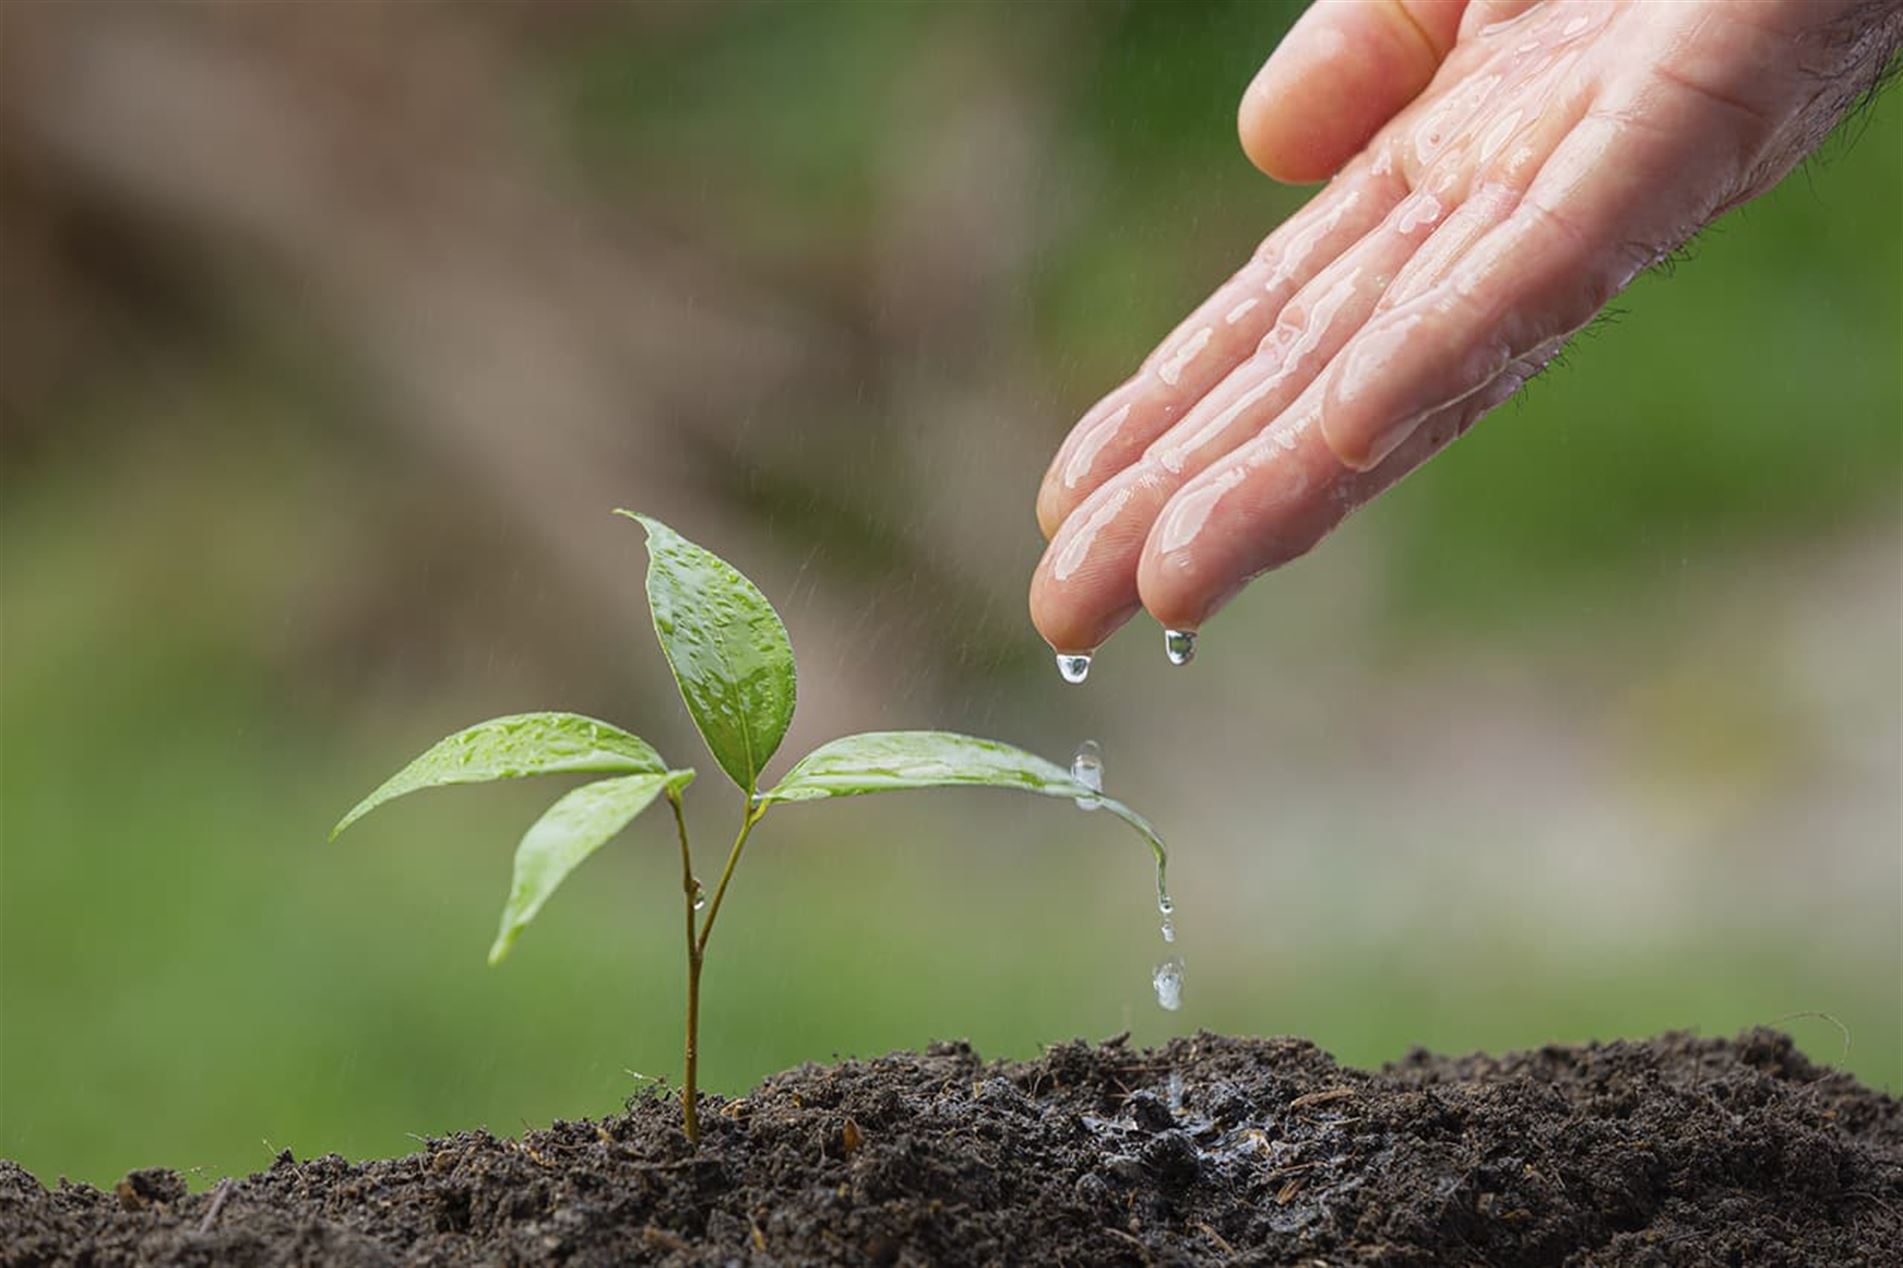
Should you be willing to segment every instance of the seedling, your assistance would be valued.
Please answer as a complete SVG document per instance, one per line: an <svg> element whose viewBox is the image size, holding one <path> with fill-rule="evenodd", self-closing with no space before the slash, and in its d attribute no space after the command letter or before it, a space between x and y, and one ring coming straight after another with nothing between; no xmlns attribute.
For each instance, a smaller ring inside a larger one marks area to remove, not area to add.
<svg viewBox="0 0 1903 1268"><path fill-rule="evenodd" d="M1154 853L1160 897L1167 857L1148 821L1051 762L1000 742L935 731L873 732L836 739L807 754L769 791L758 791L759 776L784 737L795 707L796 677L790 641L778 614L755 586L729 564L648 516L617 510L646 528L649 559L646 587L656 633L691 716L716 763L741 792L739 828L709 900L696 876L681 798L696 772L669 766L649 743L611 724L571 713L547 712L500 717L453 734L433 746L360 802L332 829L332 839L378 805L421 788L547 774L586 773L612 776L567 792L527 831L515 853L512 885L488 961L498 963L568 874L659 798L666 798L676 826L682 869L687 985L682 1103L685 1135L698 1141L697 1082L700 981L709 939L745 847L755 828L775 805L903 789L948 786L998 787L1063 798L1108 810L1140 832Z"/></svg>

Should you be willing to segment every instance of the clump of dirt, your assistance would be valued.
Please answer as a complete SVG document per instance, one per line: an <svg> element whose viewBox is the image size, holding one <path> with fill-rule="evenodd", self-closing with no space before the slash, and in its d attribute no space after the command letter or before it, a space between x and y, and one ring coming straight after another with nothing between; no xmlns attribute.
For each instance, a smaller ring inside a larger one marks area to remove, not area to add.
<svg viewBox="0 0 1903 1268"><path fill-rule="evenodd" d="M352 1165L336 1155L298 1164L286 1153L270 1170L193 1194L168 1170L134 1171L110 1193L64 1182L50 1192L17 1166L0 1162L0 1260L8 1264L889 1264L1828 1264L1890 1263L1903 1241L1903 1103L1808 1062L1782 1034L1755 1030L1730 1041L1673 1034L1650 1040L1451 1059L1417 1053L1377 1073L1343 1068L1308 1042L1196 1036L1154 1051L1073 1042L1027 1063L986 1063L964 1044L784 1073L737 1101L709 1100L699 1149L681 1138L675 1104L649 1098L602 1122L559 1123L515 1141L467 1131L403 1158Z"/></svg>

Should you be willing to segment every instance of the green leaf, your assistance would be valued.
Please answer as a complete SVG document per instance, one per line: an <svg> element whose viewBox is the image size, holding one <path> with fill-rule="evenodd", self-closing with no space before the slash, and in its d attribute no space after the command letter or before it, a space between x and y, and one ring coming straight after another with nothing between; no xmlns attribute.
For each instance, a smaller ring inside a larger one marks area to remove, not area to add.
<svg viewBox="0 0 1903 1268"><path fill-rule="evenodd" d="M717 763L744 792L754 793L760 772L782 741L795 708L796 682L791 646L783 622L759 590L728 563L685 539L654 518L619 509L617 513L644 525L650 561L646 585L656 631L689 711Z"/></svg>
<svg viewBox="0 0 1903 1268"><path fill-rule="evenodd" d="M423 788L545 774L596 772L663 773L668 769L650 744L607 723L572 713L545 712L506 716L479 724L444 738L380 786L342 818L330 834L333 840L353 823L384 802Z"/></svg>
<svg viewBox="0 0 1903 1268"><path fill-rule="evenodd" d="M1054 797L1088 800L1128 823L1146 840L1157 860L1160 885L1167 855L1153 825L1128 807L1076 780L1068 770L1026 751L999 742L947 732L911 731L866 733L833 740L805 756L763 799L768 802L793 802L919 788L964 786L1004 788Z"/></svg>
<svg viewBox="0 0 1903 1268"><path fill-rule="evenodd" d="M685 787L695 776L691 769L630 775L586 784L561 797L525 834L515 855L511 890L488 961L494 966L507 954L522 928L527 925L570 872L623 828L665 790Z"/></svg>

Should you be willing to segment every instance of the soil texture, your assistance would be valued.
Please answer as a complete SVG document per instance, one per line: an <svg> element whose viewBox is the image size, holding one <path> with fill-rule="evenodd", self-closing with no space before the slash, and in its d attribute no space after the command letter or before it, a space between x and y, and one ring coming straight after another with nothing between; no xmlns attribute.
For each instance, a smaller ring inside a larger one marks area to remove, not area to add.
<svg viewBox="0 0 1903 1268"><path fill-rule="evenodd" d="M0 1262L7 1265L806 1264L1854 1265L1903 1263L1903 1103L1809 1062L1784 1035L1759 1029L1730 1040L1686 1036L1453 1059L1417 1053L1376 1073L1344 1068L1308 1042L1197 1036L1154 1051L1073 1042L1026 1063L986 1063L964 1044L787 1072L736 1100L707 1099L699 1148L681 1138L677 1104L651 1096L602 1121L562 1122L515 1140L466 1131L393 1161L279 1158L269 1170L194 1193L170 1170L134 1171L109 1192L63 1182L49 1190L20 1168L0 1161Z"/></svg>

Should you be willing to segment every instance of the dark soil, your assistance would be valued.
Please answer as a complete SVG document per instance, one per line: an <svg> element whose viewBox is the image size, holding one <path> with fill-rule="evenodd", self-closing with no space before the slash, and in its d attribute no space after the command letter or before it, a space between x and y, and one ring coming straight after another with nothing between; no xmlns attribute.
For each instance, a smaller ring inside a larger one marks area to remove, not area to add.
<svg viewBox="0 0 1903 1268"><path fill-rule="evenodd" d="M1728 1041L1684 1036L1458 1060L1418 1054L1375 1074L1342 1068L1307 1042L1199 1036L1154 1052L1072 1043L1029 1063L985 1063L965 1045L785 1073L739 1101L709 1101L700 1149L684 1142L673 1102L646 1098L604 1122L560 1123L516 1141L468 1131L400 1159L352 1165L336 1155L296 1164L287 1153L268 1171L193 1194L173 1171L135 1171L110 1192L63 1183L49 1192L19 1168L0 1162L0 1261L9 1264L869 1263L882 1264L1896 1264L1903 1261L1903 1103L1809 1063L1784 1035L1757 1030Z"/></svg>

